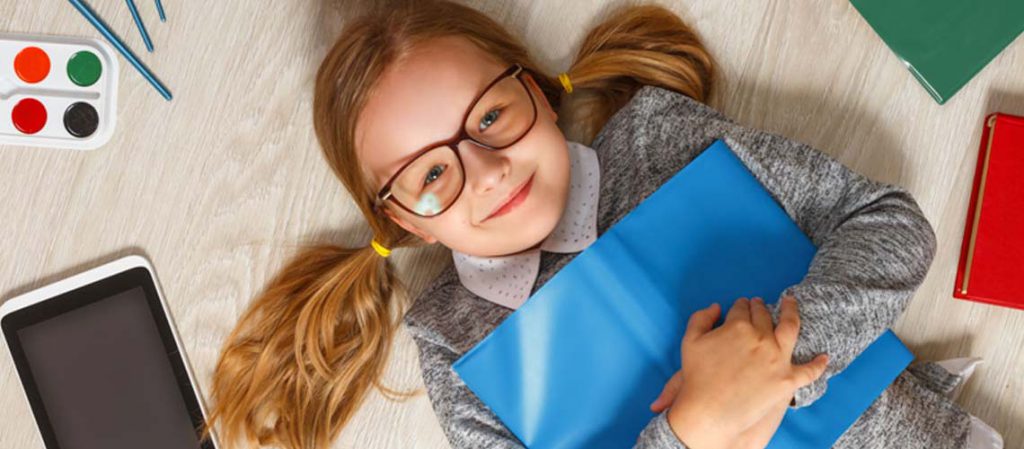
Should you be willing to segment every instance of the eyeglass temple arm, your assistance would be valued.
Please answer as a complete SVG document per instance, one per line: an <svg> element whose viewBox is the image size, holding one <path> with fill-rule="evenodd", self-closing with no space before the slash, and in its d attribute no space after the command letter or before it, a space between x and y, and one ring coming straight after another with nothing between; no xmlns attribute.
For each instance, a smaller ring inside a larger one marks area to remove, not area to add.
<svg viewBox="0 0 1024 449"><path fill-rule="evenodd" d="M388 198L392 196L390 185L385 187L381 192L374 196L374 206L379 208L384 205Z"/></svg>

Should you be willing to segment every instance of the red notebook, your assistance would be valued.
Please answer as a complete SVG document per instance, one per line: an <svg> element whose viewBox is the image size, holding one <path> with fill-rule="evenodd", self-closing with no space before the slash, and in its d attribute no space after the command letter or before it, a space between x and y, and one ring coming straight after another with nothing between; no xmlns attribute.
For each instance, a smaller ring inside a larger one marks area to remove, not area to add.
<svg viewBox="0 0 1024 449"><path fill-rule="evenodd" d="M1024 117L995 113L986 117L966 220L961 252L953 294L955 298L1024 309Z"/></svg>

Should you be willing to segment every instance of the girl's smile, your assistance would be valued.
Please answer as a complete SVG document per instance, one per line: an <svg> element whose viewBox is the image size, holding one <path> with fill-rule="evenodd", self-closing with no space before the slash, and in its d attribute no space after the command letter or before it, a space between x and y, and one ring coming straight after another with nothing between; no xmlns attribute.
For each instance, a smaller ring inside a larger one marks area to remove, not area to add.
<svg viewBox="0 0 1024 449"><path fill-rule="evenodd" d="M484 220L485 221L505 214L516 208L520 204L524 203L529 194L533 179L533 175L531 175L524 185L519 188L512 198L506 201L503 205Z"/></svg>

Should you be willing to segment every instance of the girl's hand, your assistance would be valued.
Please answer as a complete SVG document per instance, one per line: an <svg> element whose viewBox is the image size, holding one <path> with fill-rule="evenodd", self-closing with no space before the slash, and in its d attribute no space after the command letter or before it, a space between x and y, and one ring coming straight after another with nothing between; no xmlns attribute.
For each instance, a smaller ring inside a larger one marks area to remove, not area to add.
<svg viewBox="0 0 1024 449"><path fill-rule="evenodd" d="M741 433L730 447L733 449L764 449L767 445L774 435L780 424L790 403L788 400L783 403L778 404L755 424Z"/></svg>
<svg viewBox="0 0 1024 449"><path fill-rule="evenodd" d="M790 358L800 329L795 297L784 297L781 303L779 325L774 327L769 313L759 297L750 302L745 298L738 299L728 314L723 325L711 330L721 311L717 304L692 315L681 345L682 369L671 378L651 408L657 413L669 406L668 418L670 426L680 439L694 449L730 448L742 441L767 444L776 429L795 390L814 381L823 373L827 363L827 357L824 353L805 365L793 365Z"/></svg>

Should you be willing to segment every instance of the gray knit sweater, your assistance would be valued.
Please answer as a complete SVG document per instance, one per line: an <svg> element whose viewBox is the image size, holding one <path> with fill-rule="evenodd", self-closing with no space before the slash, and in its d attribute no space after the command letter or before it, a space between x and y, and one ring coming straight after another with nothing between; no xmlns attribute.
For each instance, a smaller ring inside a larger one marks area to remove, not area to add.
<svg viewBox="0 0 1024 449"><path fill-rule="evenodd" d="M590 146L596 150L601 168L597 231L602 234L718 138L727 138L731 148L819 249L804 280L784 291L798 298L802 326L793 361L806 362L821 352L830 354L830 362L824 377L796 392L796 407L810 405L826 391L826 379L842 370L869 344L896 321L923 280L934 257L936 243L933 230L910 194L904 188L874 181L852 171L828 155L806 145L773 134L741 126L715 110L680 94L653 86L644 86L603 128ZM522 444L464 384L451 365L514 311L474 295L461 284L451 264L417 298L403 320L417 343L422 374L431 403L453 448L523 448ZM965 448L970 425L970 416L944 395L960 380L933 363L914 363L895 380L833 447L842 448ZM655 416L639 435L635 448L687 448L670 429L664 412ZM579 253L542 253L538 277L532 294Z"/></svg>

